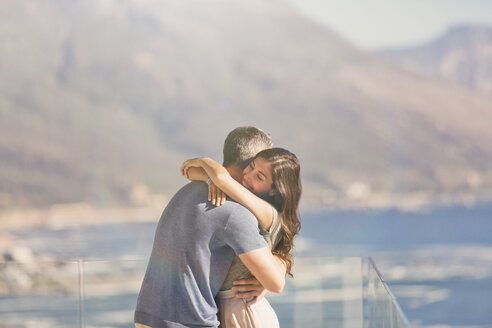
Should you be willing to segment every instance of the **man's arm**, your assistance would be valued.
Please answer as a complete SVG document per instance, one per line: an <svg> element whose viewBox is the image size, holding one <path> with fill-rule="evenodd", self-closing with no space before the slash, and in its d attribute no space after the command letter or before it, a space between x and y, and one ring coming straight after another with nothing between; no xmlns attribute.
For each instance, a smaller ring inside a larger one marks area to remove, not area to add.
<svg viewBox="0 0 492 328"><path fill-rule="evenodd" d="M275 293L279 293L283 290L285 283L286 267L284 262L279 258L273 255L268 247L261 248L238 255L239 257L252 274L267 290Z"/></svg>
<svg viewBox="0 0 492 328"><path fill-rule="evenodd" d="M266 295L268 291L263 286L254 276L252 278L237 280L233 282L232 290L237 291L235 297L243 299L249 299L245 305L250 306L260 301ZM283 264L279 263L279 270L285 270L285 266L282 261Z"/></svg>

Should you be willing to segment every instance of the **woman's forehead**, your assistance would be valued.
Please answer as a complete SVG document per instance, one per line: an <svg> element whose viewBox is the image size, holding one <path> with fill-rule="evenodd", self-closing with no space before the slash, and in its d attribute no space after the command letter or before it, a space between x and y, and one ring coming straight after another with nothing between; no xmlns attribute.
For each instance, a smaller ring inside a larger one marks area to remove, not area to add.
<svg viewBox="0 0 492 328"><path fill-rule="evenodd" d="M271 176L271 162L261 157L259 157L254 160L254 168L260 171L267 176Z"/></svg>

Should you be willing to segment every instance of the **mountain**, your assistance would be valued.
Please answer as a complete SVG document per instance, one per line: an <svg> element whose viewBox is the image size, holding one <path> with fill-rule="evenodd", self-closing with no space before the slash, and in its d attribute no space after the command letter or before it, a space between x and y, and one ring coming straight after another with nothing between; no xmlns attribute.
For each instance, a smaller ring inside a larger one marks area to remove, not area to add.
<svg viewBox="0 0 492 328"><path fill-rule="evenodd" d="M389 50L381 53L389 59L401 64L408 69L427 74L438 76L455 81L462 84L492 96L492 26L471 26L465 25L455 27L451 29L443 35L429 43L421 46L403 49L393 50Z"/></svg>
<svg viewBox="0 0 492 328"><path fill-rule="evenodd" d="M0 207L40 206L64 202L86 201L102 205L128 203L136 186L145 185L153 192L171 195L185 182L177 169L187 157L210 156L220 161L223 141L228 131L239 125L255 125L271 133L276 145L291 149L301 160L304 189L303 206L339 205L347 200L357 203L392 205L392 199L409 199L412 195L427 198L431 195L489 195L492 190L492 131L488 128L492 118L492 100L484 95L437 78L409 72L379 56L361 51L341 39L331 30L309 21L282 0L258 0L160 1L154 0L104 1L47 1L42 2L4 1L0 3L0 159Z"/></svg>

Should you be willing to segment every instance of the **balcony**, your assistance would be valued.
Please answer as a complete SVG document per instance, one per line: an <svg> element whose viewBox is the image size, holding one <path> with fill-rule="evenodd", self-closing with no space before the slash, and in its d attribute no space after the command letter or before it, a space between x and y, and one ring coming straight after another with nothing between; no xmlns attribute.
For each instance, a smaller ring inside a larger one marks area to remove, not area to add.
<svg viewBox="0 0 492 328"><path fill-rule="evenodd" d="M133 323L133 312L147 262L143 260L78 260L71 261L23 263L13 262L0 262L0 327L51 327L131 327ZM359 257L336 257L308 258L296 257L294 268L294 279L288 279L284 291L280 294L269 294L267 297L278 315L281 327L341 327L345 328L358 327L409 327L409 323L371 258Z"/></svg>

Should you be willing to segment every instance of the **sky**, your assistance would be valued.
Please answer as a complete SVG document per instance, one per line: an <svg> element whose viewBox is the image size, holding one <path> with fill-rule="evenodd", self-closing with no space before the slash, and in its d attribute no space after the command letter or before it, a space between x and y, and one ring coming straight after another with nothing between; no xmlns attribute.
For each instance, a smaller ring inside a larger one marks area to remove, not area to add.
<svg viewBox="0 0 492 328"><path fill-rule="evenodd" d="M467 24L492 26L492 0L487 0L288 0L304 14L318 22L327 25L336 31L344 38L360 48L367 50L373 50L394 49L409 46L419 45L430 41L441 35L452 26Z"/></svg>

